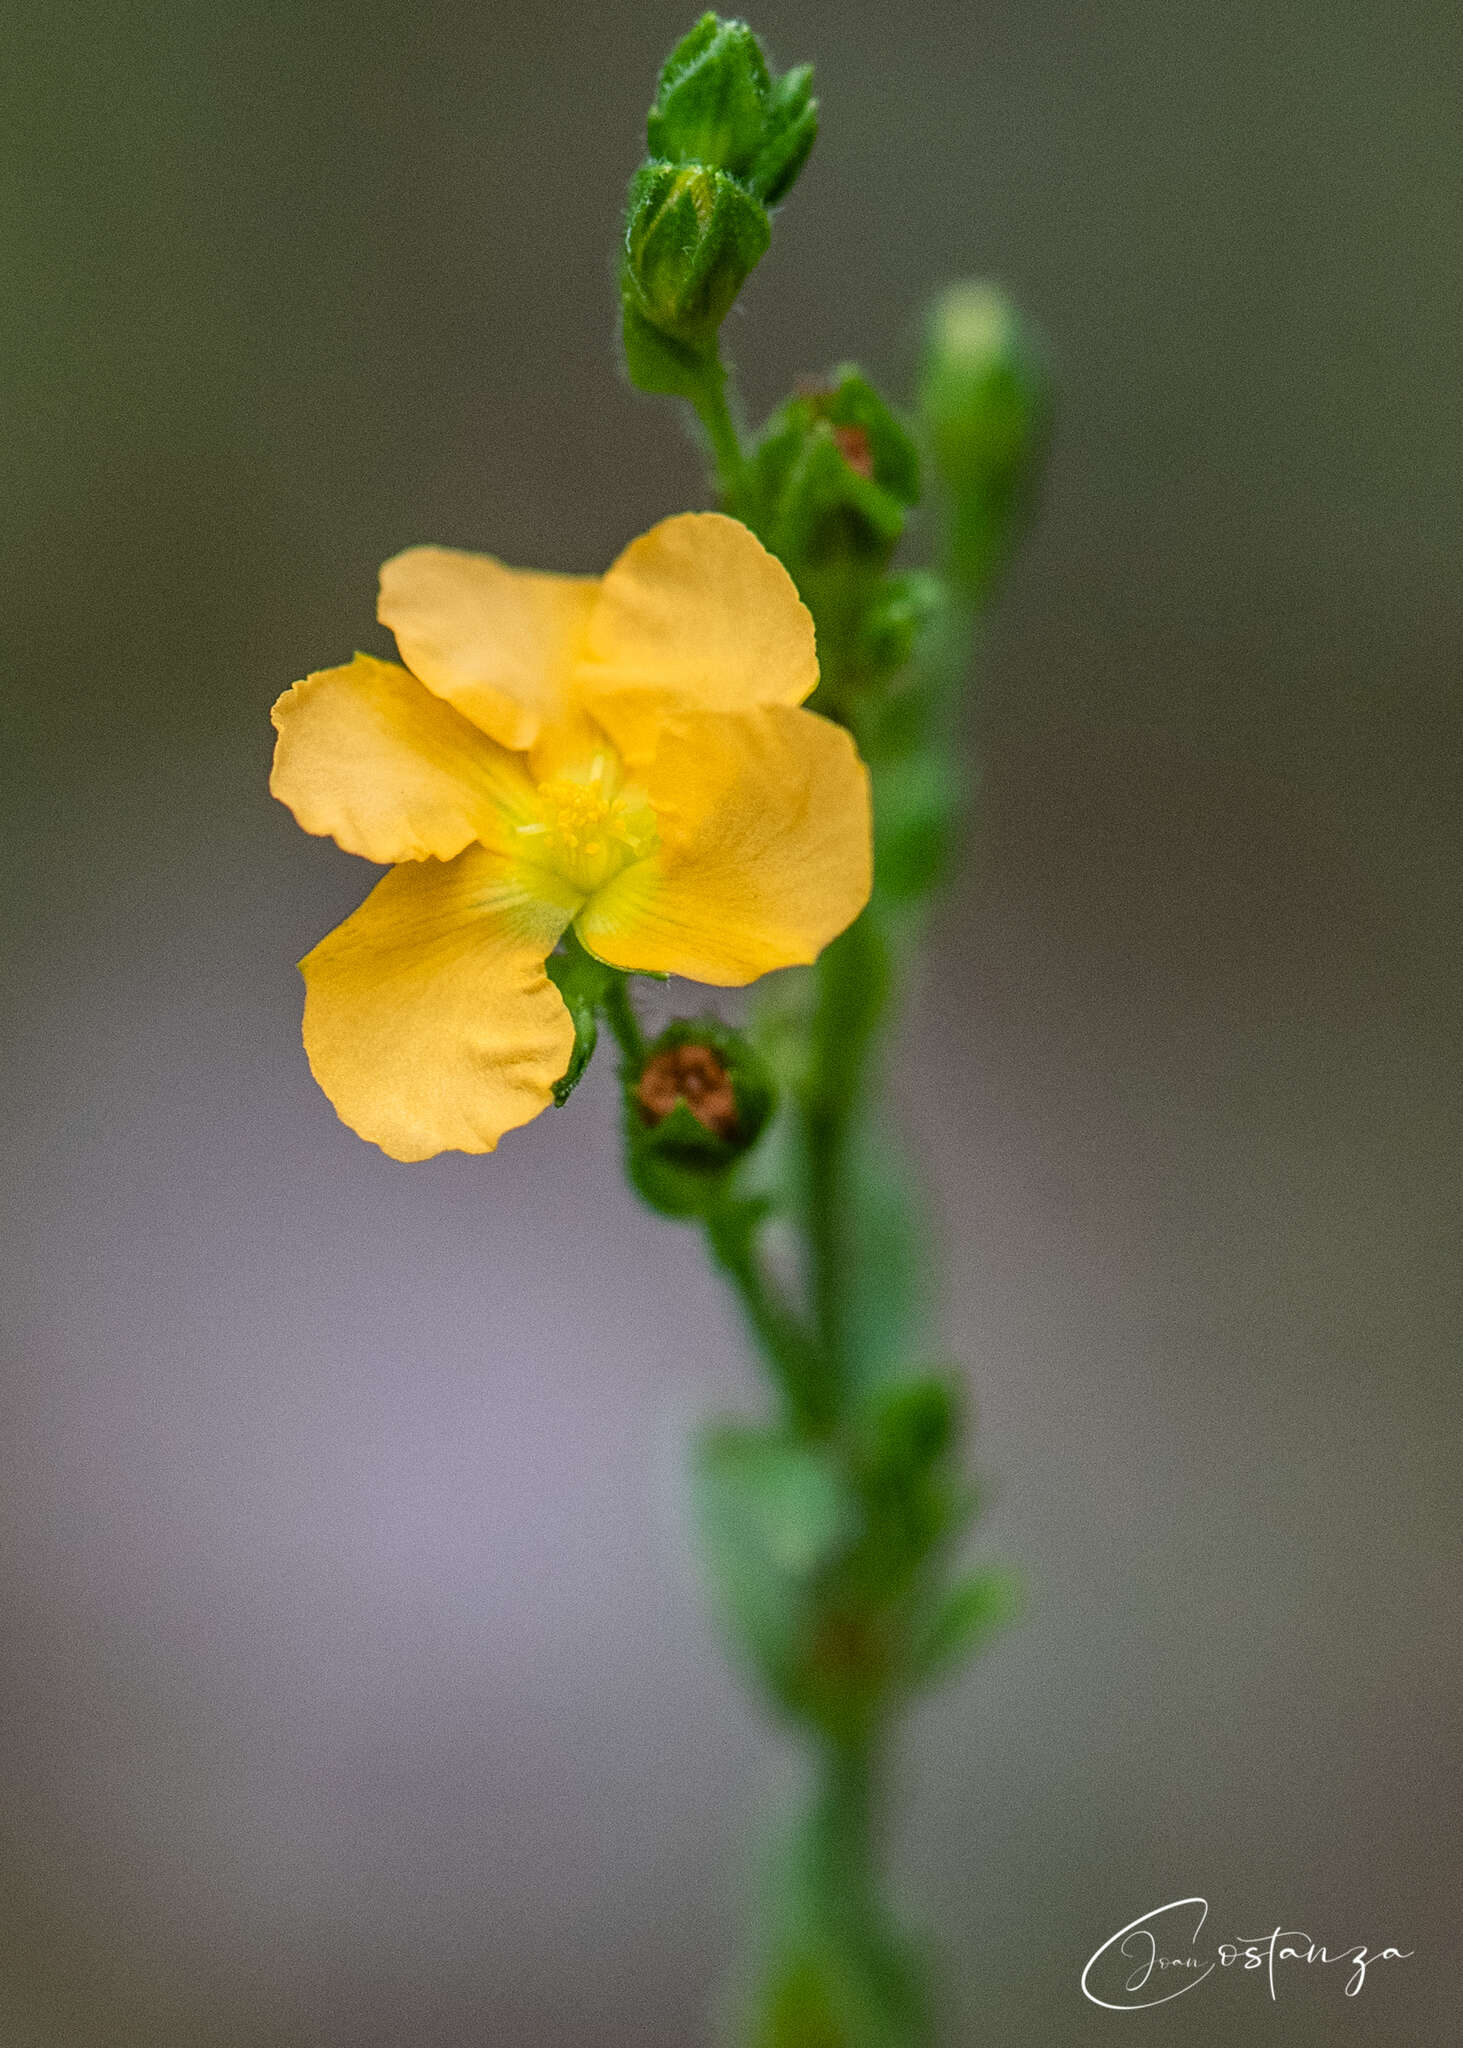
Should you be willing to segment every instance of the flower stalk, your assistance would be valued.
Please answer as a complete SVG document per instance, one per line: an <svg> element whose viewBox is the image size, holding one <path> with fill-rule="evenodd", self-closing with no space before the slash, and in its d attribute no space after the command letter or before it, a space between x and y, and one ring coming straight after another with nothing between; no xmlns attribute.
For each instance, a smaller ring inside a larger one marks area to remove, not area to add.
<svg viewBox="0 0 1463 2048"><path fill-rule="evenodd" d="M719 359L689 390L690 403L703 432L714 475L718 496L723 509L735 515L746 500L748 488L748 466L738 426L729 373Z"/></svg>
<svg viewBox="0 0 1463 2048"><path fill-rule="evenodd" d="M697 1499L710 1585L745 1667L804 1742L810 1801L787 1841L731 2027L738 2048L923 2048L932 2022L927 1963L903 1935L887 1896L883 1835L888 1757L901 1711L920 1686L955 1669L1013 1606L1002 1574L951 1570L974 1500L960 1473L960 1410L947 1377L928 1368L927 1231L882 1107L886 1047L926 916L947 868L968 778L957 746L959 699L975 632L1030 505L1048 412L1039 356L1009 301L988 285L958 285L932 309L912 428L851 365L798 389L755 436L740 429L718 334L761 226L731 252L731 220L756 222L756 164L776 86L750 30L708 15L668 59L647 131L653 155L632 186L622 283L627 371L642 389L687 400L704 438L721 509L743 520L787 567L815 623L821 677L811 706L849 729L872 776L876 855L872 900L806 971L766 983L745 1038L773 1077L779 1101L763 1138L723 1164L696 1206L655 1204L701 1221L711 1258L731 1284L777 1400L769 1421L712 1428L698 1450ZM659 267L647 260L643 194L690 178L705 195L738 185L721 227L709 203L673 252L661 231ZM893 561L924 470L935 482L934 570L896 573ZM799 1250L797 1293L772 1277L764 1241L774 1224ZM787 74L802 112L794 175L811 145L815 115L807 69ZM678 307L698 291L721 310L691 334ZM646 1192L631 1131L631 1178Z"/></svg>

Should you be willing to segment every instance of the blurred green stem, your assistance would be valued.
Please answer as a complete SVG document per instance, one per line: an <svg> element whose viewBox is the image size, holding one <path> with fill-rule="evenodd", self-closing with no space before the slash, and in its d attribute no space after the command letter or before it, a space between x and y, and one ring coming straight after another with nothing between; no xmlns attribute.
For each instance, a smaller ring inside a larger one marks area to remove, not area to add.
<svg viewBox="0 0 1463 2048"><path fill-rule="evenodd" d="M820 1754L808 1842L809 1862L805 1875L811 1896L830 1925L854 1948L863 1945L876 1918L876 1771L874 1743L870 1740L853 1745L828 1744Z"/></svg>
<svg viewBox="0 0 1463 2048"><path fill-rule="evenodd" d="M816 1437L825 1433L832 1419L832 1388L826 1358L784 1299L766 1270L757 1248L758 1211L747 1203L729 1202L711 1213L706 1224L708 1241L716 1262L735 1289L754 1339L775 1371L799 1427Z"/></svg>
<svg viewBox="0 0 1463 2048"><path fill-rule="evenodd" d="M800 1103L804 1163L809 1292L819 1339L846 1400L849 1227L852 1211L847 1185L850 1138L868 1071L872 1036L883 1007L882 950L876 928L877 911L872 906L821 954L815 968L815 1000L811 1024L807 1072Z"/></svg>

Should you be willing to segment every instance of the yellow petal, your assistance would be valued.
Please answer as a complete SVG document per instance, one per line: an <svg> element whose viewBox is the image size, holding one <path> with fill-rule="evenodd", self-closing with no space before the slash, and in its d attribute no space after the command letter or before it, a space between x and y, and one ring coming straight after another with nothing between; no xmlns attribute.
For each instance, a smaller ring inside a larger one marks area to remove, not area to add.
<svg viewBox="0 0 1463 2048"><path fill-rule="evenodd" d="M513 570L492 557L424 545L407 550L382 565L377 617L394 632L404 662L427 686L503 746L521 751L532 745L544 724L564 710L569 676L580 649L598 580Z"/></svg>
<svg viewBox="0 0 1463 2048"><path fill-rule="evenodd" d="M362 905L300 963L306 984L303 1040L314 1076L346 1124L397 1160L419 1160L451 1148L475 1154L492 1150L504 1132L528 1122L547 1106L572 1050L575 1032L562 999L543 968L575 905L530 897L508 877L503 861L474 846L449 863L427 862L393 867Z"/></svg>
<svg viewBox="0 0 1463 2048"><path fill-rule="evenodd" d="M667 519L630 545L607 572L592 611L575 686L583 704L602 722L628 759L639 760L650 751L669 704L681 711L736 712L760 705L800 705L819 679L813 622L784 566L739 522L718 514L687 514Z"/></svg>
<svg viewBox="0 0 1463 2048"><path fill-rule="evenodd" d="M532 789L520 763L397 665L358 654L348 665L311 674L280 697L272 711L278 737L269 788L307 831L331 835L345 850L382 863L434 857L448 860L474 841L501 843L508 828L531 815Z"/></svg>
<svg viewBox="0 0 1463 2048"><path fill-rule="evenodd" d="M868 775L846 730L804 709L769 707L747 713L675 720L664 727L654 757L640 776L658 816L662 843L656 854L625 869L590 899L575 921L580 938L599 958L619 968L671 973L718 985L739 985L771 970L811 961L862 910L872 888L871 815Z"/></svg>

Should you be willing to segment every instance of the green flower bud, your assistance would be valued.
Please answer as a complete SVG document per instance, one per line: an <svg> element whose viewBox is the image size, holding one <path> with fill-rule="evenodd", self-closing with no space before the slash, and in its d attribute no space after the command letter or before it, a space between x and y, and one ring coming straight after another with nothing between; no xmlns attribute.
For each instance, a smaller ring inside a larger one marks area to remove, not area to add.
<svg viewBox="0 0 1463 2048"><path fill-rule="evenodd" d="M655 103L646 121L649 155L675 163L694 162L718 168L745 180L761 146L771 77L756 35L743 22L722 20L709 12L674 50L661 71Z"/></svg>
<svg viewBox="0 0 1463 2048"><path fill-rule="evenodd" d="M791 187L816 137L817 111L811 96L811 67L803 66L774 79L757 38L746 24L707 14L674 50L663 69L647 124L649 155L676 164L694 163L723 171L768 205L778 202Z"/></svg>
<svg viewBox="0 0 1463 2048"><path fill-rule="evenodd" d="M763 141L747 182L768 207L778 205L796 181L817 137L818 105L812 97L812 66L803 64L775 79L769 97Z"/></svg>
<svg viewBox="0 0 1463 2048"><path fill-rule="evenodd" d="M942 615L948 600L945 587L939 578L927 571L913 571L887 578L870 607L864 623L864 644L869 666L878 673L892 674L906 667L916 649Z"/></svg>
<svg viewBox="0 0 1463 2048"><path fill-rule="evenodd" d="M1015 308L998 287L967 281L951 287L935 305L929 321L919 396L920 421L933 466L950 502L949 568L955 580L972 593L983 589L1011 543L1028 508L1049 424L1049 389L1039 347Z"/></svg>
<svg viewBox="0 0 1463 2048"><path fill-rule="evenodd" d="M656 163L643 166L632 181L626 222L621 284L628 360L633 380L644 389L680 391L678 382L666 383L652 352L648 365L636 358L636 342L644 328L669 347L671 362L689 366L693 373L715 357L718 329L745 279L767 249L770 231L764 207L726 174L703 166Z"/></svg>
<svg viewBox="0 0 1463 2048"><path fill-rule="evenodd" d="M762 1061L744 1036L713 1019L675 1021L649 1048L639 1072L625 1077L625 1121L629 1174L638 1191L651 1207L671 1217L690 1218L706 1214L726 1193L731 1172L762 1135L774 1106L774 1087Z"/></svg>
<svg viewBox="0 0 1463 2048"><path fill-rule="evenodd" d="M799 390L767 423L754 455L754 485L761 536L774 551L804 571L850 557L882 568L900 537L907 511L919 494L918 455L912 438L872 386L851 366L841 366L830 385Z"/></svg>

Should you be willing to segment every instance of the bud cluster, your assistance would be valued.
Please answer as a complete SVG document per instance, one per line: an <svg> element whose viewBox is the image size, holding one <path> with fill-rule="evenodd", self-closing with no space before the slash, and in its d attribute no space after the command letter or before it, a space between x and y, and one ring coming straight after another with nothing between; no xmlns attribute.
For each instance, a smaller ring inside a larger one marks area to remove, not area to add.
<svg viewBox="0 0 1463 2048"><path fill-rule="evenodd" d="M634 176L629 191L621 269L625 354L632 381L646 391L686 396L716 363L718 330L747 277L766 252L770 235L768 210L789 192L816 138L817 114L808 66L773 75L755 35L745 24L708 13L672 52L663 69L647 123L648 160Z"/></svg>

